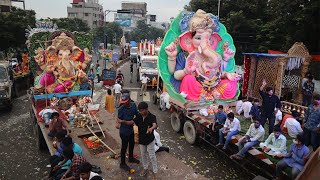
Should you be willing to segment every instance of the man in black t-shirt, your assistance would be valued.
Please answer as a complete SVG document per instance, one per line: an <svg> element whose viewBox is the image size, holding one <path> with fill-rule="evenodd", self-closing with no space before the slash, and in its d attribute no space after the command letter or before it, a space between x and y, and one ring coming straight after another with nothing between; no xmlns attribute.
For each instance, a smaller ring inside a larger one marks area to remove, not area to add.
<svg viewBox="0 0 320 180"><path fill-rule="evenodd" d="M139 141L141 154L141 158L144 170L140 173L140 176L144 176L147 174L148 170L148 163L149 165L147 154L149 154L149 155L153 169L153 174L154 178L152 179L156 179L156 175L158 171L157 161L155 153L155 139L153 131L157 128L157 125L156 116L149 112L148 109L148 104L145 102L140 102L138 106L139 113L134 120L135 124L138 126L139 136Z"/></svg>
<svg viewBox="0 0 320 180"><path fill-rule="evenodd" d="M266 85L267 85L266 80L263 80L262 84L259 90L259 93L262 99L261 116L261 125L264 126L264 123L265 125L267 118L269 122L269 134L273 133L273 130L275 122L275 115L281 108L281 103L278 97L279 96L274 95L273 93L273 89L272 87L268 87L266 88L266 92L263 91Z"/></svg>

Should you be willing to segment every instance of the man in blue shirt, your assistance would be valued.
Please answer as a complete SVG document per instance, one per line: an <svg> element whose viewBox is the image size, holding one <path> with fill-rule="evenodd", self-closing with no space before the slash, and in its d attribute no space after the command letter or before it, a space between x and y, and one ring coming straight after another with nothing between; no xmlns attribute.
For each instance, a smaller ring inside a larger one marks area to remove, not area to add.
<svg viewBox="0 0 320 180"><path fill-rule="evenodd" d="M309 154L310 151L308 147L304 145L304 139L302 134L298 134L295 140L292 141L294 142L290 147L290 151L286 154L282 154L277 156L279 157L283 157L283 159L277 163L276 168L276 175L278 180L280 176L283 169L289 166L289 167L293 168L292 169L291 173L292 179L295 179L298 175L303 169L304 168L305 160Z"/></svg>
<svg viewBox="0 0 320 180"><path fill-rule="evenodd" d="M313 104L309 106L305 116L304 135L305 140L306 142L306 146L308 146L311 144L313 148L313 152L314 150L315 152L320 145L320 98L318 97L314 100Z"/></svg>
<svg viewBox="0 0 320 180"><path fill-rule="evenodd" d="M215 144L218 143L219 139L219 130L224 127L222 126L224 125L227 118L227 114L223 111L223 105L219 105L218 107L218 111L214 116L214 118L212 126L214 141L213 143Z"/></svg>
<svg viewBox="0 0 320 180"><path fill-rule="evenodd" d="M122 94L120 103L122 104L118 110L118 123L120 123L120 135L122 143L121 144L121 161L120 168L125 169L123 170L129 171L130 167L127 165L125 161L127 148L129 143L129 162L135 163L139 163L141 162L133 157L134 141L134 134L133 127L134 123L133 119L138 115L138 112L137 107L135 103L130 101L130 96L129 92L127 92Z"/></svg>

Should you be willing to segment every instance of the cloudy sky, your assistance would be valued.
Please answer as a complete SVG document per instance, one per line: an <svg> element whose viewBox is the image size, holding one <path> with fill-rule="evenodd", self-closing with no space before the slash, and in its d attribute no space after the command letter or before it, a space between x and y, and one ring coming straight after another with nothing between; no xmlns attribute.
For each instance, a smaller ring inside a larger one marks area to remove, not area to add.
<svg viewBox="0 0 320 180"><path fill-rule="evenodd" d="M147 2L147 8L148 14L153 14L157 15L157 21L159 22L166 21L170 22L170 17L174 17L178 15L179 11L183 9L184 5L188 4L191 0L127 0L125 1L138 2ZM37 18L45 18L47 17L54 18L67 17L67 6L71 6L70 4L73 0L25 0L26 9L31 9L35 10ZM121 8L121 0L99 0L99 3L103 5L104 10L108 9L109 10L116 10ZM110 13L107 17L107 21L113 21L114 14ZM22 7L22 3L13 3L14 6Z"/></svg>

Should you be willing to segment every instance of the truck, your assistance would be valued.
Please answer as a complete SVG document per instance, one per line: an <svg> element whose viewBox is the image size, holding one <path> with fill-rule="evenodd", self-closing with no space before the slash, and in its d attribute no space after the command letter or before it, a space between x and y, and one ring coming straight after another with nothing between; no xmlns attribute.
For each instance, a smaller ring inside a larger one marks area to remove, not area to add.
<svg viewBox="0 0 320 180"><path fill-rule="evenodd" d="M144 56L140 56L140 62L139 73L140 79L145 74L150 80L147 85L147 86L151 86L153 88L157 86L157 82L158 74L157 64L158 56L142 55Z"/></svg>
<svg viewBox="0 0 320 180"><path fill-rule="evenodd" d="M188 31L182 35L179 30L180 22L184 22L182 18L189 17L180 15L176 18L175 18L166 34L159 52L158 65L158 70L162 80L166 87L166 91L169 95L170 109L170 119L172 130L178 133L183 133L186 141L192 145L206 143L210 145L223 155L229 158L230 155L238 152L238 141L246 132L250 125L250 121L245 125L245 120L241 121L241 127L242 131L239 134L232 137L231 144L226 151L215 146L214 141L217 138L213 132L212 127L214 115L217 111L219 105L223 105L226 113L232 112L240 92L239 88L233 99L224 100L214 99L207 95L211 92L209 86L211 82L201 81L201 76L197 76L197 72L192 72L191 75L196 76L196 81L202 85L202 94L199 98L199 100L189 100L185 98L188 93L179 91L180 84L171 82L174 77L169 70L168 56L165 49L169 45L173 43L177 44L177 54L186 52L179 48L184 46L180 43L187 39L191 41L187 36L182 36L189 33ZM266 154L261 150L255 147L248 150L246 158L240 161L231 158L229 159L254 177L259 174L269 178L274 178L276 163L280 160ZM212 49L225 58L224 50L228 47L233 49L227 52L235 52L235 49L232 38L227 32L225 27L219 22L220 28L224 27L214 34L220 36L217 40L216 49ZM233 55L225 67L224 71L234 73L235 64ZM193 66L191 62L184 66ZM202 113L203 109L207 113ZM183 55L187 57L188 53ZM186 50L189 46L185 46ZM288 174L287 171L283 174ZM198 47L198 51L201 52ZM205 90L207 94L204 93Z"/></svg>
<svg viewBox="0 0 320 180"><path fill-rule="evenodd" d="M10 110L12 109L13 95L14 91L13 90L13 73L8 62L4 61L4 59L1 61L0 59L0 108L5 108Z"/></svg>

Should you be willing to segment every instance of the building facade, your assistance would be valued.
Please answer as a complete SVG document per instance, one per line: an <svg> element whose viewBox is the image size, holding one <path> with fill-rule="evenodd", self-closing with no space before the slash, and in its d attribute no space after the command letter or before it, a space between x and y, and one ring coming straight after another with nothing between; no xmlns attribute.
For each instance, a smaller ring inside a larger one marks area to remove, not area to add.
<svg viewBox="0 0 320 180"><path fill-rule="evenodd" d="M9 12L10 12L10 11L12 4L11 0L0 0L0 13Z"/></svg>
<svg viewBox="0 0 320 180"><path fill-rule="evenodd" d="M67 7L68 17L69 18L77 18L81 19L86 22L91 29L105 25L104 24L104 15L103 6L99 4L99 1L97 0L72 0L74 1L70 4L72 5L71 7Z"/></svg>

